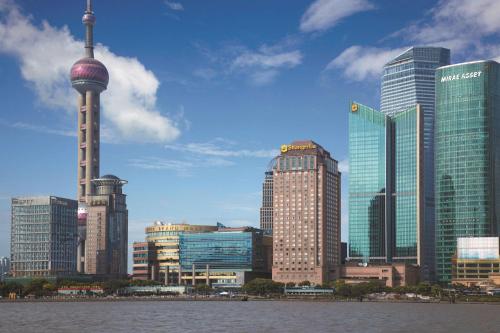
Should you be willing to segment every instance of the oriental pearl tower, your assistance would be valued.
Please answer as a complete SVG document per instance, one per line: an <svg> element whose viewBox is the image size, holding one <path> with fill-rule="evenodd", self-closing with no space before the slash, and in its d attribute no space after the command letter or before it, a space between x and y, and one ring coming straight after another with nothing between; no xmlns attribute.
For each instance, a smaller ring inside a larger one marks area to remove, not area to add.
<svg viewBox="0 0 500 333"><path fill-rule="evenodd" d="M100 150L100 93L106 89L109 79L108 71L102 63L94 58L93 35L93 27L96 21L92 8L92 0L87 0L87 5L82 20L86 30L85 45L85 57L79 60L72 66L70 74L72 86L78 93L78 170L77 175L79 209L78 214L78 228L79 238L77 268L78 272L83 272L85 247L87 213L86 208L87 196L95 194L94 186L91 180L99 178Z"/></svg>

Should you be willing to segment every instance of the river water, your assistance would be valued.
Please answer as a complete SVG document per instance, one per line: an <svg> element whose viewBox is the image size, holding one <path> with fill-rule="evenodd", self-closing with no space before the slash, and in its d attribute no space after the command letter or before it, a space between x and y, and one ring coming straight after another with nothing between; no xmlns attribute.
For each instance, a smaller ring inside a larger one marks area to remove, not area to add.
<svg viewBox="0 0 500 333"><path fill-rule="evenodd" d="M477 332L500 332L500 305L476 304L443 304L328 302L272 301L225 302L221 301L121 301L117 302L65 302L0 303L0 332L141 332L305 332L309 333L328 332Z"/></svg>

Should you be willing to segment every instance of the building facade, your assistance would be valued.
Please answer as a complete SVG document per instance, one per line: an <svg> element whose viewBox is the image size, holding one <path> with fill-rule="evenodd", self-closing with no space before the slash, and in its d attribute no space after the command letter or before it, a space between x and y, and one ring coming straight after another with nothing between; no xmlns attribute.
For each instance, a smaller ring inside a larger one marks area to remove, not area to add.
<svg viewBox="0 0 500 333"><path fill-rule="evenodd" d="M352 103L349 116L349 154L350 166L349 189L349 258L354 261L380 263L403 262L409 264L422 265L423 256L424 185L423 172L423 116L419 105L390 117L358 103Z"/></svg>
<svg viewBox="0 0 500 333"><path fill-rule="evenodd" d="M436 176L435 180L436 198L436 267L438 281L450 282L452 278L452 258L455 252L458 237L497 237L500 229L500 167L499 163L500 151L500 85L499 77L500 65L493 61L479 61L440 67L436 74L436 127L435 139L436 149Z"/></svg>
<svg viewBox="0 0 500 333"><path fill-rule="evenodd" d="M87 236L85 252L85 273L113 277L127 277L128 223L128 212L126 204L126 195L123 193L122 186L128 182L113 175L106 175L93 181L93 186L95 186L95 194L87 196L88 213L87 218Z"/></svg>
<svg viewBox="0 0 500 333"><path fill-rule="evenodd" d="M338 277L338 267L341 263L340 234L341 230L340 217L340 199L341 175L338 169L338 162L331 157L329 152L313 141L296 141L289 145L282 145L281 153L275 160L273 176L273 261L272 276L273 280L281 282L300 282L306 280L320 284Z"/></svg>
<svg viewBox="0 0 500 333"><path fill-rule="evenodd" d="M179 236L185 233L202 233L215 231L219 228L216 226L203 225L177 224L165 223L158 221L151 226L146 228L146 242L154 244L155 254L156 259L153 266L157 269L154 280L162 281L166 284L179 284L182 282L180 278L182 272L180 267L179 258ZM134 273L134 279L138 278ZM154 270L155 268L150 268L150 270Z"/></svg>
<svg viewBox="0 0 500 333"><path fill-rule="evenodd" d="M79 230L78 259L78 265L77 269L81 272L86 267L84 254L86 253L86 222L87 196L94 194L95 190L93 180L99 177L100 159L100 93L106 89L109 81L109 75L105 66L94 58L93 35L93 27L96 21L92 6L92 1L88 0L86 9L83 16L82 21L86 28L85 49L85 57L77 61L71 68L70 77L73 88L78 92L78 139L77 190L80 206L78 226Z"/></svg>
<svg viewBox="0 0 500 333"><path fill-rule="evenodd" d="M272 235L273 225L273 171L265 171L265 178L262 187L262 205L260 209L260 228L267 234Z"/></svg>
<svg viewBox="0 0 500 333"><path fill-rule="evenodd" d="M242 285L255 278L271 278L272 238L264 235L263 230L247 227L241 228L222 228L215 232L201 233L184 233L179 236L180 260L182 271L182 283L194 285L202 283L217 288L241 287Z"/></svg>
<svg viewBox="0 0 500 333"><path fill-rule="evenodd" d="M456 254L452 260L452 283L470 286L489 284L492 275L500 274L500 250L498 237L459 237L457 240L457 250Z"/></svg>
<svg viewBox="0 0 500 333"><path fill-rule="evenodd" d="M381 100L381 112L392 117L413 107L418 104L421 106L423 115L423 129L424 133L423 142L424 164L424 201L425 208L423 213L425 214L422 227L422 235L424 239L422 253L422 261L423 275L427 279L434 279L435 256L434 252L435 236L434 171L434 133L435 111L435 76L437 68L450 64L450 49L438 47L412 47L390 61L385 65L382 79Z"/></svg>
<svg viewBox="0 0 500 333"><path fill-rule="evenodd" d="M74 274L76 270L77 224L77 201L53 196L45 196L41 197L25 197L12 199L11 242L11 273L13 277L56 277Z"/></svg>
<svg viewBox="0 0 500 333"><path fill-rule="evenodd" d="M6 257L0 257L0 281L2 281L9 275L10 271L10 259Z"/></svg>
<svg viewBox="0 0 500 333"><path fill-rule="evenodd" d="M364 264L349 263L341 267L340 277L348 284L355 284L371 282L377 282L387 287L410 286L417 285L420 280L420 272L417 266L401 262L400 263L384 264Z"/></svg>
<svg viewBox="0 0 500 333"><path fill-rule="evenodd" d="M158 279L158 261L157 261L155 244L152 242L133 242L133 270L132 272L134 280L152 280L154 281Z"/></svg>

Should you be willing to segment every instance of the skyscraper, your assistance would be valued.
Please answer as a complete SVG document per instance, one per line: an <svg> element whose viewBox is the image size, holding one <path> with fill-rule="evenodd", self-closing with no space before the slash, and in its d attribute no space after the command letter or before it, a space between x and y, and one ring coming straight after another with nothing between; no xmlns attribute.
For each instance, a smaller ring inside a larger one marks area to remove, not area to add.
<svg viewBox="0 0 500 333"><path fill-rule="evenodd" d="M87 239L85 257L85 272L89 274L105 275L111 277L126 277L127 273L128 226L128 213L126 205L126 196L123 192L121 187L128 182L113 175L106 175L92 181L95 188L95 194L87 196L88 209L87 224Z"/></svg>
<svg viewBox="0 0 500 333"><path fill-rule="evenodd" d="M109 79L108 71L104 65L94 58L93 35L93 27L95 23L95 18L92 8L92 0L87 0L87 6L82 21L86 28L85 49L85 57L79 60L72 66L70 76L73 88L78 92L78 184L78 202L80 203L79 218L79 234L80 240L78 252L79 256L78 261L78 270L81 271L82 264L82 260L81 256L85 253L86 203L87 196L94 194L94 187L92 180L99 177L100 145L100 93L106 89Z"/></svg>
<svg viewBox="0 0 500 333"><path fill-rule="evenodd" d="M313 141L297 141L289 145L282 145L281 150L281 155L275 159L273 187L273 259L272 278L277 281L284 282L300 282L306 280L319 284L338 277L338 266L341 262L340 235L341 230L340 217L340 198L341 175L338 169L338 162L331 157L329 152Z"/></svg>
<svg viewBox="0 0 500 333"><path fill-rule="evenodd" d="M62 276L74 274L76 270L77 219L77 201L52 196L34 197L12 198L11 240L11 272L13 277L19 277L28 276L33 277Z"/></svg>
<svg viewBox="0 0 500 333"><path fill-rule="evenodd" d="M273 227L273 171L265 171L265 178L262 187L262 206L260 209L260 228L263 230L265 234L272 235Z"/></svg>
<svg viewBox="0 0 500 333"><path fill-rule="evenodd" d="M423 141L424 157L424 179L425 204L423 212L424 216L423 229L424 245L422 262L424 278L433 279L434 271L434 234L435 230L434 201L434 125L435 103L435 74L436 68L450 64L450 50L440 47L411 47L385 65L382 80L381 103L381 112L391 117L419 104L423 113L424 123L423 127L424 135Z"/></svg>
<svg viewBox="0 0 500 333"><path fill-rule="evenodd" d="M447 283L452 279L451 261L456 249L458 237L494 237L499 235L500 223L500 65L493 61L478 61L441 67L437 70L436 79L436 244L437 279Z"/></svg>
<svg viewBox="0 0 500 333"><path fill-rule="evenodd" d="M357 103L352 103L349 118L349 154L350 166L349 189L349 257L357 261L381 263L400 262L422 265L423 231L423 203L424 195L423 182L423 118L419 105L391 116L385 115L373 109Z"/></svg>

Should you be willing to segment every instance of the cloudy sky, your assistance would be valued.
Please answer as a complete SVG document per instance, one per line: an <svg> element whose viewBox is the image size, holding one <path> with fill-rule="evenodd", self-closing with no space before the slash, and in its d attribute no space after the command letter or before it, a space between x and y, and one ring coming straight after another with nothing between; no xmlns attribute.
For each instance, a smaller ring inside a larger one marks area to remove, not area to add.
<svg viewBox="0 0 500 333"><path fill-rule="evenodd" d="M106 65L110 74L109 89L102 94L102 133L101 174L112 173L130 181L125 190L128 195L130 241L144 239L143 228L156 220L204 224L257 225L263 174L280 144L297 139L312 139L325 147L340 162L343 173L343 239L347 239L347 193L348 171L347 122L349 101L354 100L379 108L381 70L384 63L412 45L437 45L452 48L452 62L491 58L498 59L500 55L500 1L496 0L379 0L205 0L147 0L96 0L94 4L97 20L95 29L96 57ZM76 197L76 93L71 89L68 77L70 66L84 54L82 16L85 0L0 0L0 232L0 256L9 255L10 201L11 196L49 194L72 198Z"/></svg>

